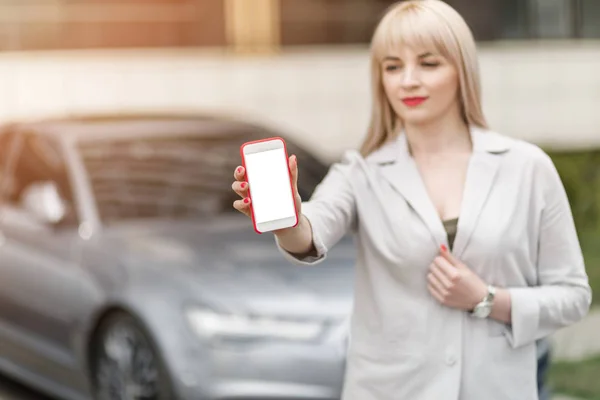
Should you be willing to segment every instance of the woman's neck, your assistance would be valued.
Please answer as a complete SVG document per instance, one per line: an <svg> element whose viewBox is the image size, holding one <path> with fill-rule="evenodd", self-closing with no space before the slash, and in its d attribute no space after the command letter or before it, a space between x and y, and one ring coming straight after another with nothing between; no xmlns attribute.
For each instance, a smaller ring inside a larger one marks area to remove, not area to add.
<svg viewBox="0 0 600 400"><path fill-rule="evenodd" d="M449 119L445 118L428 124L410 125L405 125L404 129L412 154L438 154L450 152L470 152L472 148L471 138L468 125L459 118L455 118Z"/></svg>

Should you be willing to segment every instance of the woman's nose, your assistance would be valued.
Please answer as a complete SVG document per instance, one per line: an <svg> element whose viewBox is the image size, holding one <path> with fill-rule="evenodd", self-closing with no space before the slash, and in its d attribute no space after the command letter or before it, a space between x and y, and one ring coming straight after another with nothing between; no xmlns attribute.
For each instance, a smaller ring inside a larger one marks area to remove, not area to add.
<svg viewBox="0 0 600 400"><path fill-rule="evenodd" d="M401 83L403 87L408 88L414 87L419 85L418 73L417 72L414 68L406 68L403 72Z"/></svg>

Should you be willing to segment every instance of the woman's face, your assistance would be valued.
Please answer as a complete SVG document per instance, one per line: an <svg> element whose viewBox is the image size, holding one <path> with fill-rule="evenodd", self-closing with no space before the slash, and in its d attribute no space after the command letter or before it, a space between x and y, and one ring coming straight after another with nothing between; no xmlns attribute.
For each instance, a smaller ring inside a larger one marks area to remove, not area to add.
<svg viewBox="0 0 600 400"><path fill-rule="evenodd" d="M452 64L441 55L428 50L403 46L397 52L387 55L382 64L382 82L386 95L396 114L408 125L421 125L430 123L443 118L451 113L460 112L458 96L459 84L458 73Z"/></svg>

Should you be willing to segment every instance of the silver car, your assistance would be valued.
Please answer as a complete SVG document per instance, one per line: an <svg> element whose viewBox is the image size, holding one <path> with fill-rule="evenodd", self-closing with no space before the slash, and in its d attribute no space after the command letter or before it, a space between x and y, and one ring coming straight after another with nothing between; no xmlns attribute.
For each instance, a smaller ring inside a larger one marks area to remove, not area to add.
<svg viewBox="0 0 600 400"><path fill-rule="evenodd" d="M351 306L354 253L348 239L339 244L321 266L304 268L288 264L276 249L271 234L256 235L247 219L233 211L232 173L239 160L239 145L245 141L276 135L261 128L233 121L190 116L134 116L70 118L4 126L0 133L0 347L0 371L42 391L64 399L320 399L339 399L343 377L346 328L345 321ZM300 158L300 194L306 199L327 171L325 166L288 139L288 150Z"/></svg>

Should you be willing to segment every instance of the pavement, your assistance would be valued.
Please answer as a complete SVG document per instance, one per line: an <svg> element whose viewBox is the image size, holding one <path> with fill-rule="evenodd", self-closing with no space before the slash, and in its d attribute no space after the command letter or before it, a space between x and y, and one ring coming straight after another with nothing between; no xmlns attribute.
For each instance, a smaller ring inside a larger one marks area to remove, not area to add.
<svg viewBox="0 0 600 400"><path fill-rule="evenodd" d="M600 356L600 307L596 307L591 309L588 315L580 322L569 327L561 329L552 336L552 355L553 361L576 361L595 356Z"/></svg>

